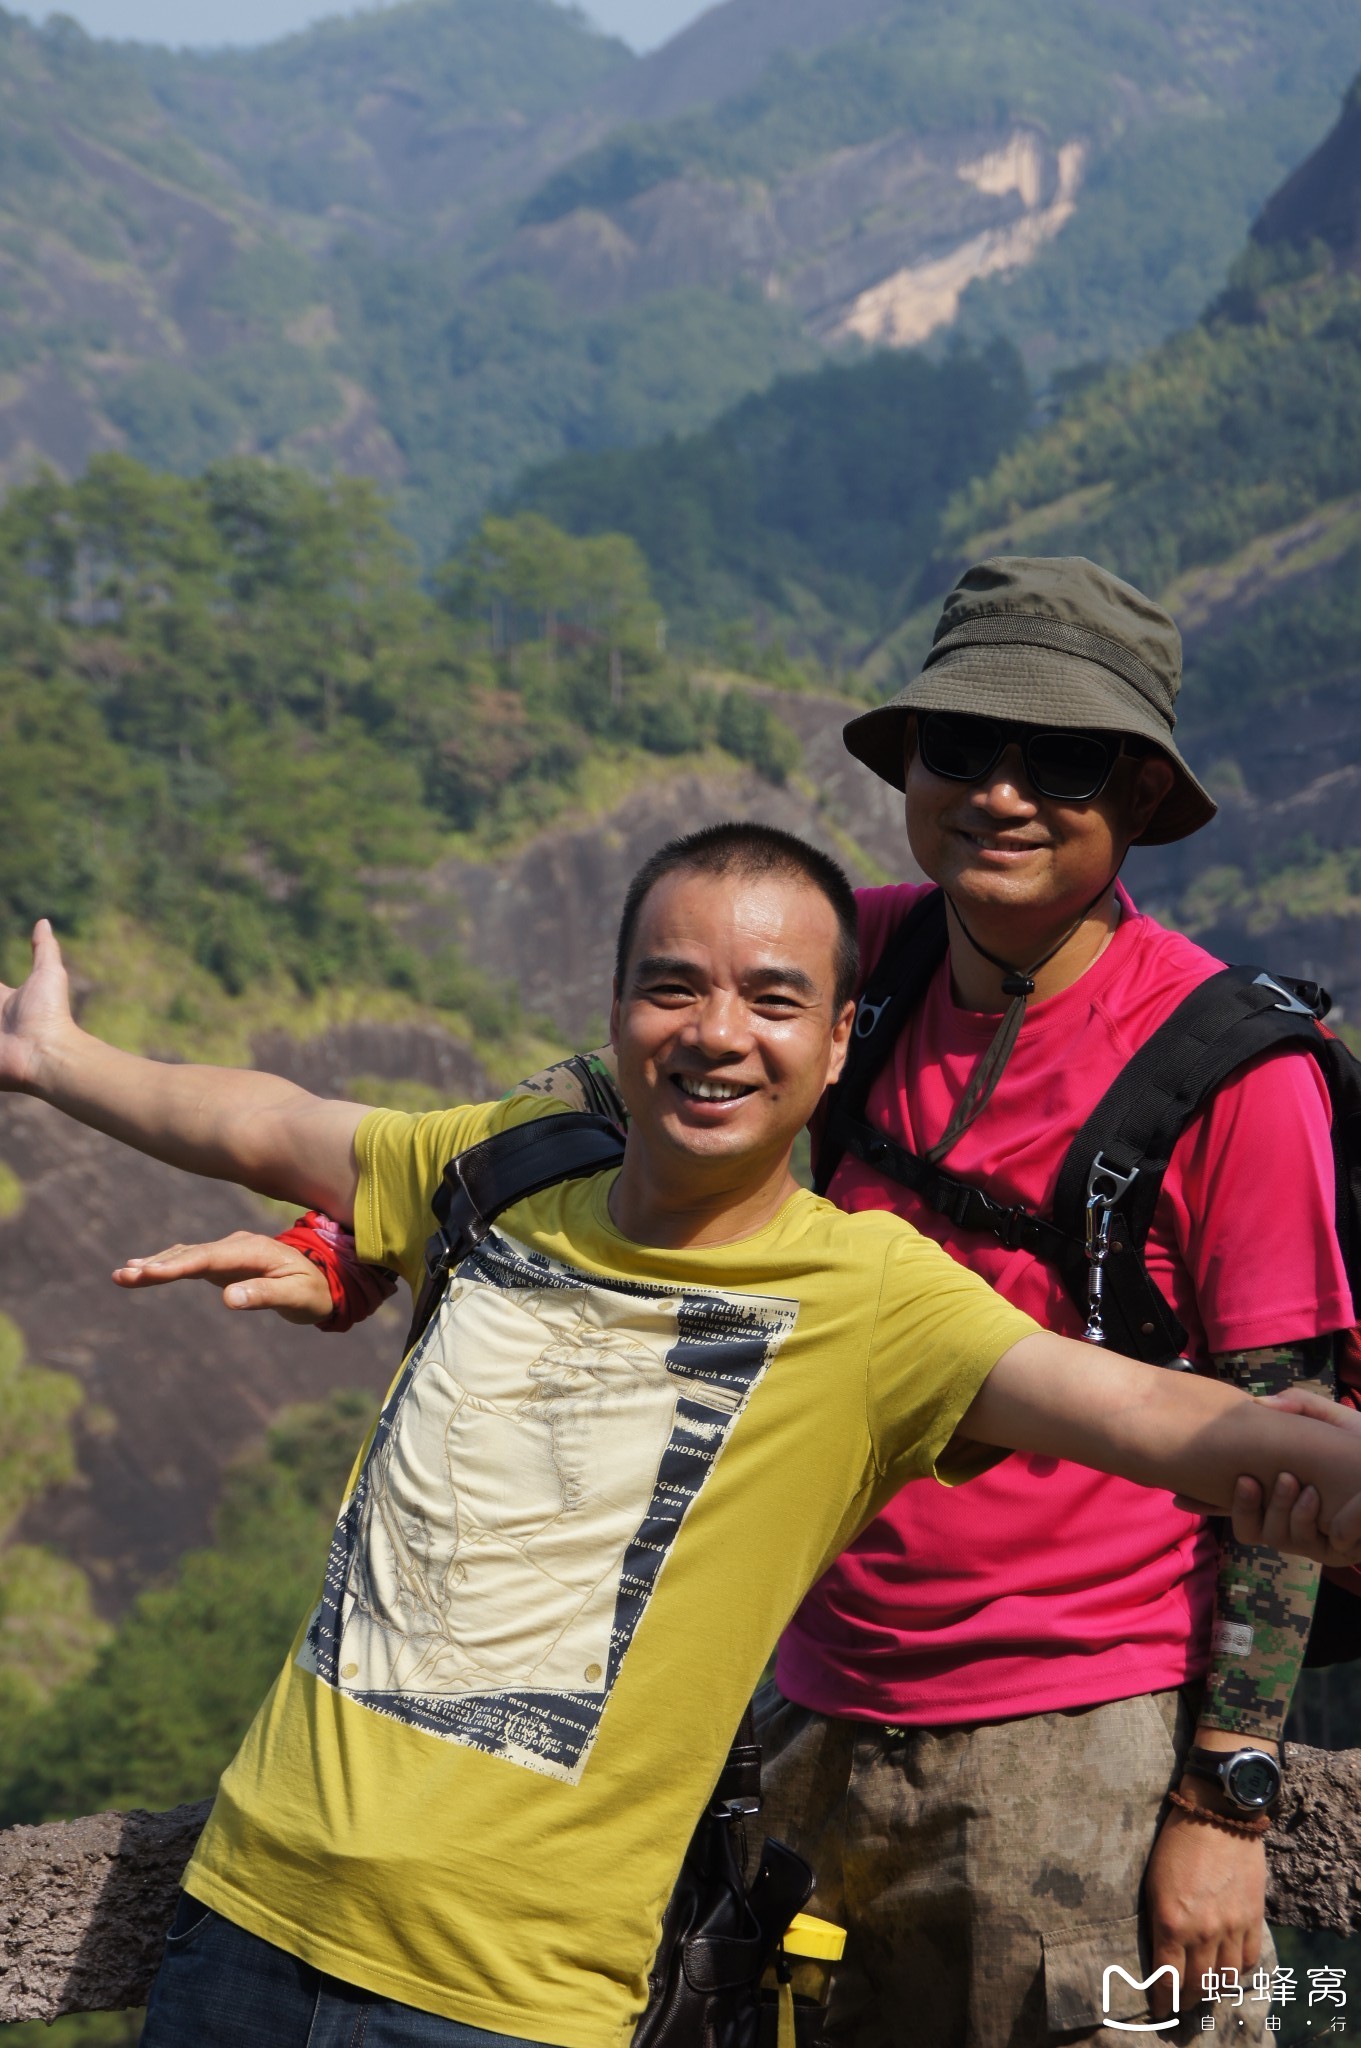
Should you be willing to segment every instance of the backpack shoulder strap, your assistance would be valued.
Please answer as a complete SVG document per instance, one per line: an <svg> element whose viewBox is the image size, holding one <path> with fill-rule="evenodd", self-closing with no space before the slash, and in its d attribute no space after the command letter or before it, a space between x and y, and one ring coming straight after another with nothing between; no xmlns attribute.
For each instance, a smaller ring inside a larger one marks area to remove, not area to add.
<svg viewBox="0 0 1361 2048"><path fill-rule="evenodd" d="M1070 1240L1085 1241L1091 1205L1113 1211L1104 1283L1110 1344L1128 1354L1168 1364L1176 1360L1186 1335L1146 1270L1143 1251L1174 1146L1195 1114L1229 1076L1261 1053L1277 1050L1323 1051L1315 1005L1327 1000L1309 984L1294 984L1250 965L1223 969L1193 990L1126 1064L1073 1139L1060 1170L1051 1211L1055 1226ZM1071 1295L1085 1312L1084 1268L1071 1263L1063 1274Z"/></svg>
<svg viewBox="0 0 1361 2048"><path fill-rule="evenodd" d="M617 1083L598 1055L576 1053L567 1058L565 1065L578 1081L587 1113L604 1119L623 1131L627 1129L628 1113L618 1089Z"/></svg>
<svg viewBox="0 0 1361 2048"><path fill-rule="evenodd" d="M1336 1181L1336 1226L1341 1254L1355 1300L1361 1300L1361 1061L1341 1037L1326 1029L1319 1031L1318 1058L1329 1093L1332 1116L1332 1134ZM1345 1377L1354 1390L1361 1388L1361 1338L1352 1348L1349 1371Z"/></svg>
<svg viewBox="0 0 1361 2048"><path fill-rule="evenodd" d="M1226 968L1196 987L1131 1058L1075 1136L1060 1170L1053 1205L1054 1222L1075 1236L1084 1235L1089 1173L1098 1157L1118 1176L1137 1175L1120 1206L1139 1246L1145 1242L1160 1189L1176 1142L1202 1104L1232 1073L1259 1054L1283 1047L1321 1053L1323 1044L1315 1011L1289 983L1251 965Z"/></svg>
<svg viewBox="0 0 1361 2048"><path fill-rule="evenodd" d="M910 1016L924 999L927 988L949 949L945 896L939 888L924 891L891 934L858 1002L846 1064L829 1097L824 1126L817 1147L815 1186L818 1193L824 1193L848 1147L848 1127L861 1122L869 1093Z"/></svg>
<svg viewBox="0 0 1361 2048"><path fill-rule="evenodd" d="M624 1137L609 1120L577 1111L538 1117L498 1133L449 1160L432 1204L439 1227L428 1241L425 1252L426 1278L418 1298L405 1349L409 1353L428 1325L448 1275L455 1265L482 1241L500 1212L560 1181L584 1177L617 1166L623 1158Z"/></svg>

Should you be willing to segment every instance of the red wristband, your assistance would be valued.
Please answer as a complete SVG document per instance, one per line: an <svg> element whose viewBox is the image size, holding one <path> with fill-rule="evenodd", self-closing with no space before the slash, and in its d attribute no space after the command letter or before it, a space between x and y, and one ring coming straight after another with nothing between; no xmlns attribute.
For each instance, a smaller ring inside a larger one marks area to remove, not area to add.
<svg viewBox="0 0 1361 2048"><path fill-rule="evenodd" d="M386 1269L359 1261L352 1233L322 1213L312 1211L288 1229L277 1234L277 1240L301 1251L326 1277L332 1301L332 1314L315 1326L325 1332L344 1332L369 1316L397 1290L397 1277Z"/></svg>

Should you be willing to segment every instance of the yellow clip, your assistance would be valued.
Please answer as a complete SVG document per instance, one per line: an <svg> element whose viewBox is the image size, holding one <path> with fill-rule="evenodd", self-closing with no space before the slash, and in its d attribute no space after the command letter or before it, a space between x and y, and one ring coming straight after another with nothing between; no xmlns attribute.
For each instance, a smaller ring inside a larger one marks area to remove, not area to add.
<svg viewBox="0 0 1361 2048"><path fill-rule="evenodd" d="M846 1943L846 1930L834 1923L806 1913L795 1914L783 1937L781 1945L786 1956L835 1962L842 1960Z"/></svg>

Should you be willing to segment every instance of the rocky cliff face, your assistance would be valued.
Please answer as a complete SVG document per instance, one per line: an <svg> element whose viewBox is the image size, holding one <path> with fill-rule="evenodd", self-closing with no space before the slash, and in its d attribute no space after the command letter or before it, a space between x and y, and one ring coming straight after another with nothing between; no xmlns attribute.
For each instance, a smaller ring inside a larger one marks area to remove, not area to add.
<svg viewBox="0 0 1361 2048"><path fill-rule="evenodd" d="M803 744L805 776L778 790L750 771L657 778L639 787L605 817L552 829L509 858L482 866L452 863L428 879L423 902L408 928L419 943L432 948L451 936L460 940L477 966L499 980L513 983L530 1013L544 1016L573 1045L600 1034L607 1016L618 912L628 880L640 863L669 837L726 817L755 817L805 835L848 865L857 883L916 875L903 839L902 798L845 755L839 733L851 707L836 699L765 694L765 699L797 732Z"/></svg>
<svg viewBox="0 0 1361 2048"><path fill-rule="evenodd" d="M0 1099L0 1159L21 1184L22 1202L0 1226L0 1305L21 1328L32 1360L75 1376L84 1397L73 1421L78 1477L39 1499L11 1533L16 1541L49 1544L89 1572L100 1609L115 1615L136 1591L166 1573L185 1550L208 1541L223 1469L283 1407L353 1385L381 1395L399 1357L407 1304L392 1303L343 1339L287 1325L273 1316L226 1312L216 1290L189 1285L134 1297L115 1288L109 1276L128 1256L247 1230L272 1232L284 1226L273 1209L235 1188L192 1178L140 1156L24 1097ZM423 1083L457 1102L492 1092L471 1049L434 1030L355 1024L302 1044L278 1032L260 1038L256 1064L324 1094L343 1094L354 1077Z"/></svg>
<svg viewBox="0 0 1361 2048"><path fill-rule="evenodd" d="M108 1276L127 1256L237 1231L281 1228L243 1193L188 1178L149 1162L25 1099L0 1101L0 1155L23 1184L23 1208L0 1228L0 1301L24 1333L32 1360L74 1375L85 1394L72 1426L79 1469L76 1482L42 1496L13 1531L16 1540L49 1544L88 1571L101 1610L115 1615L135 1592L169 1570L183 1550L208 1541L223 1468L282 1407L348 1384L382 1390L400 1337L400 1318L390 1308L350 1339L330 1339L265 1316L231 1315L206 1288L173 1288L145 1297L120 1294Z"/></svg>
<svg viewBox="0 0 1361 2048"><path fill-rule="evenodd" d="M1289 244L1301 249L1322 241L1342 269L1361 272L1361 84L1358 80L1347 95L1340 118L1322 144L1269 199L1253 229L1253 241L1266 248Z"/></svg>
<svg viewBox="0 0 1361 2048"><path fill-rule="evenodd" d="M667 179L619 206L577 209L557 221L520 228L485 274L488 278L517 274L542 279L574 310L625 306L674 288L754 288L770 301L787 303L820 341L912 346L955 320L963 292L977 279L1024 267L1072 218L1082 186L1088 146L1077 137L1054 145L1036 130L1017 127L1000 138L988 131L924 140L902 132L842 151L767 184L751 179L727 183L695 175Z"/></svg>

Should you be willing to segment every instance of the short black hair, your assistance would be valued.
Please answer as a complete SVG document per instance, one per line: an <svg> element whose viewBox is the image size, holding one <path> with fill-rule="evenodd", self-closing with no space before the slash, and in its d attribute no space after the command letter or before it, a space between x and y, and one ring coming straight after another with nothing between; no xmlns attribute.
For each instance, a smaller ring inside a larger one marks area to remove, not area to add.
<svg viewBox="0 0 1361 2048"><path fill-rule="evenodd" d="M821 892L832 906L838 922L833 1005L838 1012L854 993L859 975L858 919L854 894L845 872L833 858L794 834L760 822L727 821L673 838L651 855L634 874L626 894L618 928L615 967L617 985L621 993L642 907L651 890L666 876L681 871L719 875L734 873L751 878L774 875L798 878Z"/></svg>

